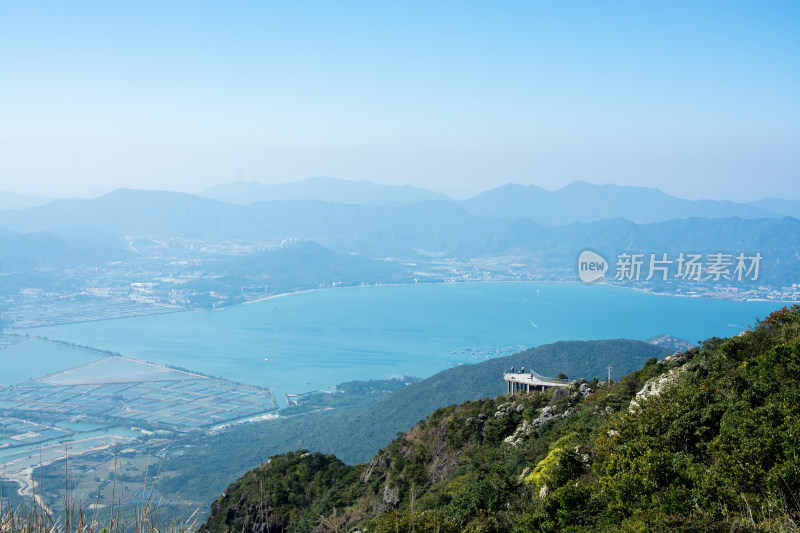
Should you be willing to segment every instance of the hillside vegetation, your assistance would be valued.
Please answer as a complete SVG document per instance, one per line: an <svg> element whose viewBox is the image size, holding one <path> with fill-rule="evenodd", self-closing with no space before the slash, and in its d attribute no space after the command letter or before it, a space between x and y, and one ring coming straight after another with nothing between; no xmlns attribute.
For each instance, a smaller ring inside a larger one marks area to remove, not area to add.
<svg viewBox="0 0 800 533"><path fill-rule="evenodd" d="M738 337L706 340L701 346L659 361L655 358L612 385L591 381L560 389L477 400L440 409L389 444L369 462L351 466L330 455L301 451L275 456L231 485L213 505L205 532L348 531L688 531L797 531L800 514L800 305L778 311Z"/></svg>
<svg viewBox="0 0 800 533"><path fill-rule="evenodd" d="M280 419L263 424L242 425L215 436L199 435L186 437L181 443L192 445L179 455L170 455L164 461L162 470L171 474L159 478L155 488L166 497L205 502L212 502L229 483L271 455L303 448L335 455L344 462L352 464L371 460L376 452L393 440L399 431L405 431L440 407L486 397L494 397L507 390L501 374L512 366L532 368L545 375L554 375L561 371L573 377L605 376L609 365L613 366L614 375L622 375L642 366L649 358L665 356L668 352L660 347L634 340L617 339L590 341L565 341L536 347L510 356L494 358L477 364L462 365L442 371L427 379L412 383L383 397L376 395L369 405L348 407L344 405L329 404L331 397L327 394L322 406L332 405L333 410Z"/></svg>

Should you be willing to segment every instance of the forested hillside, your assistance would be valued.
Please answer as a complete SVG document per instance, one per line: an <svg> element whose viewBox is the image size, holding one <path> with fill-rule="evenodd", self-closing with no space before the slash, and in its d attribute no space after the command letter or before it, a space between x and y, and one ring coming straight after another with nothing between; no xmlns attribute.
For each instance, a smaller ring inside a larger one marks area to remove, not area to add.
<svg viewBox="0 0 800 533"><path fill-rule="evenodd" d="M443 406L486 397L494 397L506 391L502 373L512 367L526 366L546 375L554 375L562 371L574 378L606 375L608 365L613 366L614 375L622 375L641 366L649 358L662 357L669 352L660 347L634 340L617 339L613 340L559 342L530 349L510 356L497 358L477 364L463 365L442 371L429 378L409 384L368 405L351 408L330 402L336 398L324 394L321 406L335 408L327 411L280 419L263 424L243 425L214 436L199 435L187 438L181 442L190 445L182 454L167 456L162 469L172 473L157 480L156 489L172 498L194 501L213 501L228 483L270 455L301 448L334 454L349 464L367 461L401 431L405 431Z"/></svg>
<svg viewBox="0 0 800 533"><path fill-rule="evenodd" d="M273 457L229 487L213 506L204 530L211 532L232 531L441 531L797 531L800 518L800 456L797 443L800 429L800 305L778 311L743 334L726 339L710 338L699 347L658 361L655 357L614 384L578 382L567 388L479 400L439 409L379 452L370 462L350 467L330 455L301 451Z"/></svg>

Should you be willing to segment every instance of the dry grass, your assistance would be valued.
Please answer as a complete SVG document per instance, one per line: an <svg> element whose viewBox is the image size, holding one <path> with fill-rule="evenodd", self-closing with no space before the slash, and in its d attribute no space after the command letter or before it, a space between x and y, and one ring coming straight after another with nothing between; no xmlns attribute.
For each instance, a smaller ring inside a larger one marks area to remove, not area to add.
<svg viewBox="0 0 800 533"><path fill-rule="evenodd" d="M0 533L166 533L194 533L198 527L195 515L184 521L165 521L159 518L158 509L151 500L136 506L132 520L126 522L123 501L112 507L110 516L98 517L96 510L88 513L71 505L60 515L54 516L35 502L30 508L9 506L3 507L0 498Z"/></svg>
<svg viewBox="0 0 800 533"><path fill-rule="evenodd" d="M99 496L95 499L91 512L85 511L80 505L76 507L69 489L69 460L65 460L65 492L62 514L53 513L44 505L42 495L32 498L28 506L15 506L12 502L4 507L4 497L0 491L0 533L194 533L198 528L196 511L186 520L163 520L159 513L159 503L154 501L152 490L148 491L148 483L152 483L157 475L152 480L144 479L143 494L149 494L146 500L126 512L123 498L116 495L116 486L117 458L115 452L115 462L111 506L108 512L102 512L102 516L98 516Z"/></svg>

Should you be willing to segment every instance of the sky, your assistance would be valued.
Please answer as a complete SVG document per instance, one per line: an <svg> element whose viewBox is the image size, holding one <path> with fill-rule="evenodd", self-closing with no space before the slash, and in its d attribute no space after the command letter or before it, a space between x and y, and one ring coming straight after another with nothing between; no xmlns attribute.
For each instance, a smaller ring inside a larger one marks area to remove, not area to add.
<svg viewBox="0 0 800 533"><path fill-rule="evenodd" d="M556 189L575 180L655 187L681 197L752 201L769 195L800 200L800 1L715 0L589 1L358 1L236 2L135 0L49 2L0 0L0 190L55 197L92 197L120 187L199 192L215 184L244 179L276 184L317 176L426 187L461 199L510 182Z"/></svg>

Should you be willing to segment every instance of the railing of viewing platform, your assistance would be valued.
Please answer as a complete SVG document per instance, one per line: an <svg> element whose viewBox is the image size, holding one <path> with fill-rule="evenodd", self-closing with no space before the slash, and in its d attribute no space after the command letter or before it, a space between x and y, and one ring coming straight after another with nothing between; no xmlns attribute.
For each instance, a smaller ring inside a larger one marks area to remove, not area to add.
<svg viewBox="0 0 800 533"><path fill-rule="evenodd" d="M529 375L534 378L540 381L560 384L564 385L568 385L572 382L569 379L553 378L543 376L532 370L524 372L516 371L506 373L513 375Z"/></svg>

